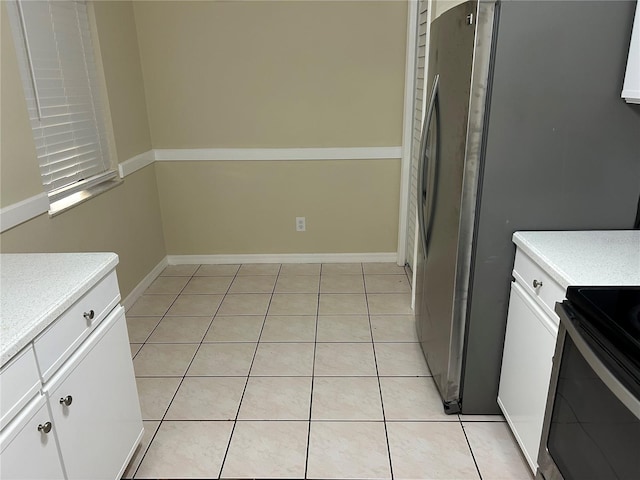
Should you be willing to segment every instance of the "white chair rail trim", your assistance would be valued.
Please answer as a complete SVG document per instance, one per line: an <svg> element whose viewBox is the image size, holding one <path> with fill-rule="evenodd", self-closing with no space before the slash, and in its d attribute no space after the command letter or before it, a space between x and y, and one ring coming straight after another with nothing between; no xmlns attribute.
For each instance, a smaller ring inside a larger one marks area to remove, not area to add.
<svg viewBox="0 0 640 480"><path fill-rule="evenodd" d="M270 161L345 160L373 160L400 159L402 155L402 146L392 146L390 147L341 147L319 148L217 148L195 149L153 149L135 156L119 164L120 177L123 178L155 162L174 161Z"/></svg>
<svg viewBox="0 0 640 480"><path fill-rule="evenodd" d="M402 146L393 146L391 147L346 147L316 148L244 149L240 148L220 149L158 149L146 151L120 163L118 167L119 175L123 178L157 161L291 161L320 160L373 160L400 159L402 155ZM49 201L46 193L42 193L0 209L0 233L44 213L49 210Z"/></svg>
<svg viewBox="0 0 640 480"><path fill-rule="evenodd" d="M28 198L0 209L0 232L3 232L40 215L46 213L49 209L49 199L47 193L44 192Z"/></svg>
<svg viewBox="0 0 640 480"><path fill-rule="evenodd" d="M118 167L120 177L123 178L151 164L155 161L155 157L154 150L148 150L129 159L125 161L120 163Z"/></svg>
<svg viewBox="0 0 640 480"><path fill-rule="evenodd" d="M401 159L402 149L399 145L391 147L348 147L314 148L223 148L201 149L155 149L155 161L275 161L286 160L290 161L311 160L349 160L364 159L368 160L381 159Z"/></svg>

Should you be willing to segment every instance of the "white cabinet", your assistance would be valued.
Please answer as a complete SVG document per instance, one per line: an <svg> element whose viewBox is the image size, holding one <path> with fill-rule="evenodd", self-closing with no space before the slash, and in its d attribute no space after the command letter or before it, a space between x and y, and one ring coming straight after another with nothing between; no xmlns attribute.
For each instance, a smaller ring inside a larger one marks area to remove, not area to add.
<svg viewBox="0 0 640 480"><path fill-rule="evenodd" d="M66 471L69 479L111 480L120 477L126 466L123 461L129 458L140 440L141 429L139 405L130 354L123 307L118 307L98 328L90 338L69 360L65 366L45 387L45 392L48 397Z"/></svg>
<svg viewBox="0 0 640 480"><path fill-rule="evenodd" d="M4 429L7 424L40 390L41 384L33 348L30 344L20 352L6 365L0 369L0 429Z"/></svg>
<svg viewBox="0 0 640 480"><path fill-rule="evenodd" d="M568 286L628 286L640 284L640 231L542 231L514 232L513 241L517 245L513 274L498 397L498 402L515 437L534 473L537 467L537 459L559 319L554 309L557 302L563 302ZM636 20L636 29L640 29L640 20Z"/></svg>
<svg viewBox="0 0 640 480"><path fill-rule="evenodd" d="M498 398L498 403L533 473L537 471L537 459L553 357L558 327L558 318L554 311L555 303L564 300L565 290L530 257L518 248L515 259L506 330Z"/></svg>
<svg viewBox="0 0 640 480"><path fill-rule="evenodd" d="M0 477L4 480L58 480L64 478L62 467L58 453L56 438L53 429L50 416L45 399L42 395L38 395L28 406L24 408L8 427L2 430L0 437Z"/></svg>
<svg viewBox="0 0 640 480"><path fill-rule="evenodd" d="M42 480L55 479L78 480L115 480L120 478L142 437L143 427L130 350L124 310L118 303L120 299L113 254L48 254L26 259L8 259L16 265L22 262L36 274L24 275L24 269L14 268L14 278L3 273L3 288L12 289L11 301L21 295L21 303L10 304L9 300L3 299L3 320L20 332L29 330L24 323L40 329L23 340L3 324L3 332L10 332L4 338L12 340L2 344L4 354L9 345L19 345L20 351L5 359L0 372L0 479L5 480ZM38 279L38 262L44 262L50 272L59 272L75 260L68 272L73 281L54 275L42 275L49 282ZM40 306L32 315L23 314L23 304L28 312L31 302ZM60 282L77 294L65 297L66 292L60 288ZM40 280L41 290L31 287Z"/></svg>
<svg viewBox="0 0 640 480"><path fill-rule="evenodd" d="M533 472L537 470L537 457L543 421L557 331L557 326L551 319L519 284L514 282L511 287L511 291L498 399L499 404Z"/></svg>

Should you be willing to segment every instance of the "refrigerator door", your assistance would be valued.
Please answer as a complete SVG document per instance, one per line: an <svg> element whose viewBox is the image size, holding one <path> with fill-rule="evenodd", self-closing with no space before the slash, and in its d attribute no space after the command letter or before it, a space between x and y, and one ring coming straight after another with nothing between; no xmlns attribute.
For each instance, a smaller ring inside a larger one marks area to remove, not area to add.
<svg viewBox="0 0 640 480"><path fill-rule="evenodd" d="M433 103L433 111L427 129L426 163L422 168L423 188L419 188L419 204L424 212L419 220L424 257L418 264L418 277L421 281L421 294L417 300L416 320L421 346L448 413L455 413L459 410L460 368L462 349L458 332L462 327L454 324L454 310L461 207L473 56L474 52L475 16L478 2L467 2L446 12L432 23L428 73Z"/></svg>

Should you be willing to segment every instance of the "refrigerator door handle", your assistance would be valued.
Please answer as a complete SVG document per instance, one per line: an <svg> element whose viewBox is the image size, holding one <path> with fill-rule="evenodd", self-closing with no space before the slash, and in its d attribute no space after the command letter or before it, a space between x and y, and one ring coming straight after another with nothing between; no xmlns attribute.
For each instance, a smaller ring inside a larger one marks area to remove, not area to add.
<svg viewBox="0 0 640 480"><path fill-rule="evenodd" d="M438 96L439 84L439 73L434 77L434 81L428 109L423 127L423 133L422 137L419 169L418 176L419 181L418 196L418 205L420 233L423 249L423 253L426 258L428 247L427 235L430 230L431 218L433 199L432 185L428 185L425 180L426 174L430 174L431 164L429 153L430 142L438 140L429 138L430 125L434 118L434 113ZM424 204L428 194L430 197L428 203L429 207L425 213ZM436 138L439 134L438 129L436 129ZM424 217L428 214L428 220Z"/></svg>
<svg viewBox="0 0 640 480"><path fill-rule="evenodd" d="M426 256L426 242L424 236L424 205L423 201L424 191L424 168L426 148L427 127L430 114L430 106L425 115L422 127L422 131L418 162L417 188L416 190L417 196L416 200L418 213L418 232L423 249L422 250L423 256Z"/></svg>

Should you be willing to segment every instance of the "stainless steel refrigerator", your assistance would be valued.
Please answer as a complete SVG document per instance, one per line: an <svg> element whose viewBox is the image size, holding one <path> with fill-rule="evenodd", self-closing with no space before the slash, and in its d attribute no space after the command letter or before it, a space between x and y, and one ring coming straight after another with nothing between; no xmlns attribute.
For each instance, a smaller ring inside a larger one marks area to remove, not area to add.
<svg viewBox="0 0 640 480"><path fill-rule="evenodd" d="M599 1L468 1L442 14L431 25L427 88L431 95L424 123L418 185L419 235L416 289L417 328L422 348L448 413L488 414L500 412L496 401L515 247L511 241L513 231L524 230L632 229L640 192L640 106L627 104L620 97L630 40L635 1Z"/></svg>

